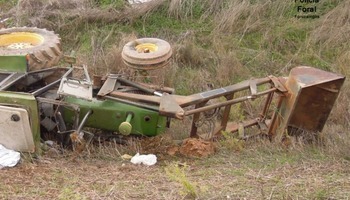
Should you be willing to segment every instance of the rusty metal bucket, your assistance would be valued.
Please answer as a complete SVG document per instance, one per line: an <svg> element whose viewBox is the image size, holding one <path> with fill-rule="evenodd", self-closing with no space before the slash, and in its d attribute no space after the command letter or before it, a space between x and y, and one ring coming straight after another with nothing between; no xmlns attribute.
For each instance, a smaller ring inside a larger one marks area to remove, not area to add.
<svg viewBox="0 0 350 200"><path fill-rule="evenodd" d="M285 97L281 99L281 104L277 117L276 123L272 124L272 130L270 134L277 136L281 136L285 131L287 129L301 129L306 131L317 132L321 132L339 94L340 89L344 82L345 77L340 75L328 72L315 68L302 66L302 67L293 68L290 73L284 84L288 91Z"/></svg>

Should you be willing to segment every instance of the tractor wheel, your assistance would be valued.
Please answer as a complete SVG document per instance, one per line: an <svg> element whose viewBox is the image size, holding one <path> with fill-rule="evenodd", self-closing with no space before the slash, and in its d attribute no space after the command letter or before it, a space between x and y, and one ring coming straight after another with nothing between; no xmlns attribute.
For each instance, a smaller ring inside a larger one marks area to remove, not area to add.
<svg viewBox="0 0 350 200"><path fill-rule="evenodd" d="M122 53L122 57L125 64L132 68L140 70L149 70L158 69L164 67L169 61L172 54L172 50L170 44L163 40L155 38L140 38L142 39L137 39L126 44L123 49Z"/></svg>
<svg viewBox="0 0 350 200"><path fill-rule="evenodd" d="M61 48L60 39L53 31L49 31L45 29L41 29L33 27L13 27L15 28L0 29L0 55L11 56L22 55L26 55L28 66L28 71L33 71L38 70L56 65L59 61L62 56L62 52Z"/></svg>

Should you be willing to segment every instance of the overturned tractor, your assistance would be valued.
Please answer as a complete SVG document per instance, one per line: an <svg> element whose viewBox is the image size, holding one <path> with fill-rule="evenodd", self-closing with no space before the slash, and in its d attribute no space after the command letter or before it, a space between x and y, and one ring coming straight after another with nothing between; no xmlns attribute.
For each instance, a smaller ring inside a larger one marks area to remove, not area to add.
<svg viewBox="0 0 350 200"><path fill-rule="evenodd" d="M315 68L302 66L292 69L288 77L280 77L270 76L263 78L247 80L236 84L187 96L177 95L172 88L132 81L118 74L109 74L91 79L86 66L78 67L71 64L67 67L56 66L62 55L59 37L50 31L34 28L0 29L0 143L8 148L25 152L32 152L39 151L40 139L54 137L64 143L70 142L81 143L88 138L93 138L95 133L88 131L87 127L101 130L120 138L130 135L155 136L164 132L169 128L171 119L184 120L192 119L190 136L208 139L219 137L222 131L239 133L239 137L246 138L254 135L244 133L247 127L257 127L256 135L265 135L272 139L280 140L286 132L302 130L316 132L322 131L326 121L338 96L345 77L340 75ZM138 73L145 74L150 70L162 68L168 64L172 53L170 45L165 41L153 38L143 38L131 42L125 45L122 56L124 62ZM231 122L230 115L232 105L244 102L251 102L259 98L262 105L260 113L253 114L249 119L237 122ZM73 75L76 70L83 71L83 77L77 77ZM199 129L204 123L208 128Z"/></svg>

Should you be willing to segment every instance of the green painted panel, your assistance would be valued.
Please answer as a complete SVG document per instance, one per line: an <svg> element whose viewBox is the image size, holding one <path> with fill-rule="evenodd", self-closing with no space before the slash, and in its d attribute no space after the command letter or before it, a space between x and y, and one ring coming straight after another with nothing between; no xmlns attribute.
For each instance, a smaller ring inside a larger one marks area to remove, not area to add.
<svg viewBox="0 0 350 200"><path fill-rule="evenodd" d="M36 148L35 150L37 154L41 152L40 145L40 126L38 108L37 102L34 96L30 94L26 93L12 92L5 91L1 91L0 94L0 105L17 107L26 109L28 111L30 119L31 127L34 141Z"/></svg>
<svg viewBox="0 0 350 200"><path fill-rule="evenodd" d="M27 64L26 55L8 56L0 55L0 71L5 72L27 72Z"/></svg>
<svg viewBox="0 0 350 200"><path fill-rule="evenodd" d="M100 129L105 130L117 132L120 124L125 121L128 113L132 113L134 115L130 121L131 126L132 124L132 129L131 133L138 135L154 136L163 132L164 132L166 125L166 117L160 116L158 112L153 111L122 103L110 100L102 100L93 99L92 101L88 101L71 97L66 97L65 100L66 101L80 106L80 121L90 109L94 112L88 119L85 125L87 127L91 127ZM74 121L74 113L67 109L64 114L65 121L71 123Z"/></svg>

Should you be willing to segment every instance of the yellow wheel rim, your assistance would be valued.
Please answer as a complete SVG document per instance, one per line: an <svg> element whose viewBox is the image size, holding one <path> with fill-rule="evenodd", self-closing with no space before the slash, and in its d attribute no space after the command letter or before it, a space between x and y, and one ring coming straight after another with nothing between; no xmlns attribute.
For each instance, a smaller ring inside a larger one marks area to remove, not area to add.
<svg viewBox="0 0 350 200"><path fill-rule="evenodd" d="M152 43L142 43L144 44L140 44L135 47L136 51L139 53L147 53L154 52L158 50L158 46Z"/></svg>
<svg viewBox="0 0 350 200"><path fill-rule="evenodd" d="M0 47L4 48L13 49L25 49L32 48L41 44L44 42L44 38L40 35L35 33L25 32L16 32L12 33L0 35Z"/></svg>

